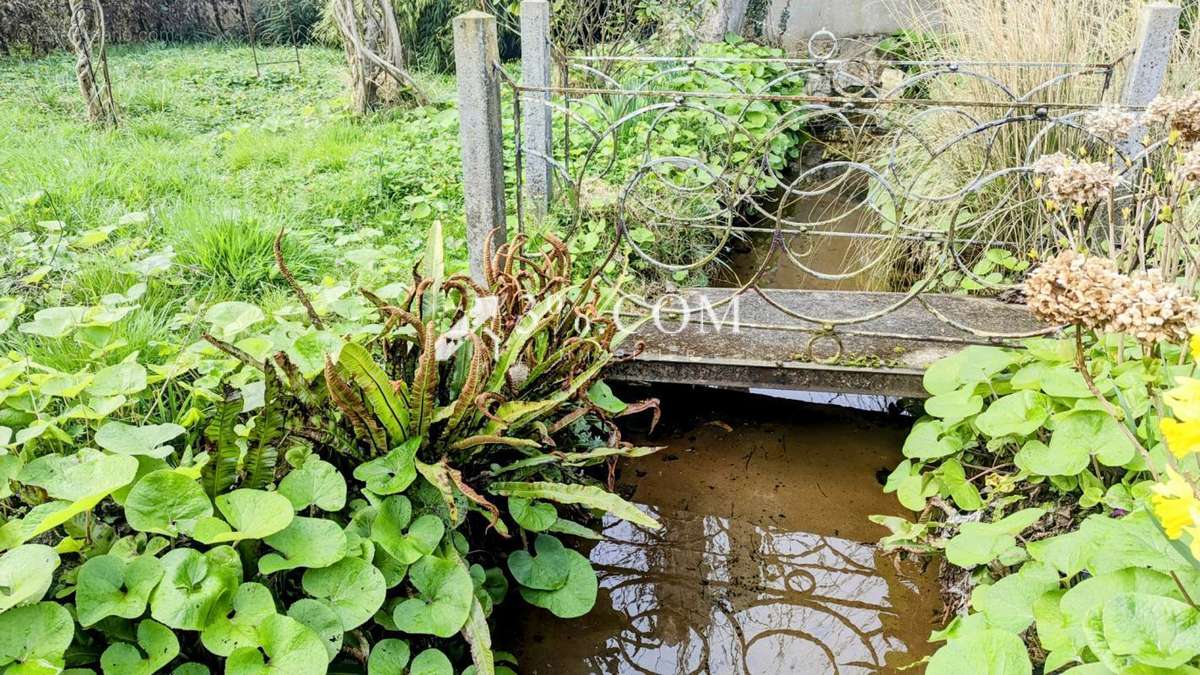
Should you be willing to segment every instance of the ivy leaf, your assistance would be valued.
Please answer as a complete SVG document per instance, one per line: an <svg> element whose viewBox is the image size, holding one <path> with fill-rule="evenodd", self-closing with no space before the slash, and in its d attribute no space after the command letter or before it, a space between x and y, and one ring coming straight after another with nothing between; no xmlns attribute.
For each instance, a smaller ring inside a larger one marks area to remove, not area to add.
<svg viewBox="0 0 1200 675"><path fill-rule="evenodd" d="M407 642L397 639L385 639L376 643L372 648L368 659L367 668L368 675L403 675L410 659L410 649Z"/></svg>
<svg viewBox="0 0 1200 675"><path fill-rule="evenodd" d="M589 508L598 509L629 522L651 529L659 529L661 526L656 519L642 511L636 506L617 495L593 486L583 485L569 485L547 482L495 482L488 487L489 491L497 495L530 499L540 499L565 504L579 504Z"/></svg>
<svg viewBox="0 0 1200 675"><path fill-rule="evenodd" d="M412 661L408 675L454 675L453 666L443 652L435 648L430 648L420 652Z"/></svg>
<svg viewBox="0 0 1200 675"><path fill-rule="evenodd" d="M374 566L359 558L348 557L328 567L307 570L302 577L302 584L306 593L323 601L337 613L345 631L353 630L371 618L383 604L386 594L386 584L382 573Z"/></svg>
<svg viewBox="0 0 1200 675"><path fill-rule="evenodd" d="M567 584L572 563L568 551L557 538L547 535L539 535L534 544L537 555L533 556L523 550L513 552L508 558L508 568L513 577L521 586L539 590L554 591L562 588Z"/></svg>
<svg viewBox="0 0 1200 675"><path fill-rule="evenodd" d="M128 561L116 555L106 554L89 559L78 570L75 596L77 613L80 624L87 627L110 615L133 620L142 615L145 610L151 593L162 578L164 571L161 562L152 556L144 555Z"/></svg>
<svg viewBox="0 0 1200 675"><path fill-rule="evenodd" d="M262 539L285 529L295 518L291 503L286 497L274 492L242 488L217 497L216 504L228 524L212 517L198 522L194 534L196 539L207 544L240 541L244 539Z"/></svg>
<svg viewBox="0 0 1200 675"><path fill-rule="evenodd" d="M227 657L240 647L257 646L257 628L265 619L276 614L276 609L273 596L270 590L261 584L249 582L239 586L226 610L214 613L211 621L203 629L200 636L201 641L206 649L214 654Z"/></svg>
<svg viewBox="0 0 1200 675"><path fill-rule="evenodd" d="M423 557L431 554L443 537L445 526L440 518L431 514L425 514L410 523L412 509L409 501L406 497L398 495L389 497L382 503L371 529L371 539L377 543L391 556L402 565L411 565Z"/></svg>
<svg viewBox="0 0 1200 675"><path fill-rule="evenodd" d="M167 469L150 472L135 484L125 501L125 513L127 521L135 530L160 534L172 537L176 536L180 530L189 531L199 519L211 516L213 512L212 504L203 489L196 481L177 471Z"/></svg>
<svg viewBox="0 0 1200 675"><path fill-rule="evenodd" d="M280 553L269 553L258 559L259 574L267 575L279 571L302 567L321 568L334 564L344 557L347 543L345 533L337 523L329 520L296 516L284 530L266 537L264 542Z"/></svg>
<svg viewBox="0 0 1200 675"><path fill-rule="evenodd" d="M905 440L902 451L905 456L913 459L924 460L937 459L951 455L962 449L962 442L956 442L955 437L943 435L947 425L943 421L929 417L924 417L916 423Z"/></svg>
<svg viewBox="0 0 1200 675"><path fill-rule="evenodd" d="M360 465L352 472L355 478L365 483L367 490L379 495L388 495L400 493L410 486L416 477L415 455L422 439L414 437L406 441L382 457Z"/></svg>
<svg viewBox="0 0 1200 675"><path fill-rule="evenodd" d="M979 413L983 407L983 397L975 393L975 386L965 386L950 392L937 395L925 400L925 412L934 417L943 419L945 425L950 426Z"/></svg>
<svg viewBox="0 0 1200 675"><path fill-rule="evenodd" d="M302 623L286 616L276 614L265 619L257 629L258 647L241 647L230 655L226 664L226 675L324 675L327 671L327 653L320 637Z"/></svg>
<svg viewBox="0 0 1200 675"><path fill-rule="evenodd" d="M210 622L214 610L220 606L223 599L233 594L241 583L242 564L235 550L228 546L219 546L202 554L195 549L181 548L169 551L161 559L164 570L163 578L152 593L150 603L152 618L172 628L183 630L202 630Z"/></svg>
<svg viewBox="0 0 1200 675"><path fill-rule="evenodd" d="M947 559L955 565L969 569L975 566L988 563L1016 546L1015 535L1032 525L1045 514L1045 510L1038 508L1027 508L1012 514L994 523L969 522L962 525L958 534L948 542L945 551Z"/></svg>
<svg viewBox="0 0 1200 675"><path fill-rule="evenodd" d="M320 637L327 651L329 661L333 660L340 652L343 642L344 633L341 620L336 612L328 606L317 600L310 598L302 598L294 603L288 610L287 615L305 625Z"/></svg>
<svg viewBox="0 0 1200 675"><path fill-rule="evenodd" d="M576 618L582 616L592 609L595 603L598 587L597 577L587 558L573 550L563 548L568 575L566 583L558 590L541 590L521 585L518 590L524 600L532 605L544 608L560 618ZM548 535L539 535L538 540L547 539L556 540ZM541 558L542 549L538 550Z"/></svg>
<svg viewBox="0 0 1200 675"><path fill-rule="evenodd" d="M935 653L929 662L926 675L961 675L968 672L974 675L1031 675L1032 667L1024 643L1018 635L1000 630L987 629L970 632L961 637L953 639Z"/></svg>
<svg viewBox="0 0 1200 675"><path fill-rule="evenodd" d="M32 667L24 671L32 673L47 672L51 673L58 672L58 668L45 669L45 665L52 664L62 668L65 653L74 636L74 621L67 609L54 602L44 602L15 608L0 614L0 667L8 666L6 673L22 673L22 668L9 664L27 664Z"/></svg>
<svg viewBox="0 0 1200 675"><path fill-rule="evenodd" d="M47 546L38 544L25 544L0 555L0 614L14 607L38 602L43 598L53 582L53 573L60 563L59 555L55 550Z"/></svg>
<svg viewBox="0 0 1200 675"><path fill-rule="evenodd" d="M558 519L557 511L553 504L533 501L517 497L508 499L508 509L514 520L524 529L534 532L540 532L549 529Z"/></svg>
<svg viewBox="0 0 1200 675"><path fill-rule="evenodd" d="M1174 580L1167 575L1151 570L1135 567L1102 574L1085 579L1066 591L1060 602L1061 611L1075 645L1082 648L1086 643L1086 635L1083 627L1088 617L1100 610L1111 599L1127 593L1134 593L1182 599Z"/></svg>
<svg viewBox="0 0 1200 675"><path fill-rule="evenodd" d="M347 487L345 479L333 465L323 460L310 457L298 468L287 474L280 483L278 492L288 498L297 512L314 505L325 511L332 512L340 511L346 504Z"/></svg>
<svg viewBox="0 0 1200 675"><path fill-rule="evenodd" d="M116 642L107 647L101 656L101 666L104 675L151 675L169 663L179 654L180 646L175 634L168 628L153 620L145 620L139 623L137 630L137 646L124 642Z"/></svg>
<svg viewBox="0 0 1200 675"><path fill-rule="evenodd" d="M135 426L116 421L110 421L102 425L96 432L95 441L101 448L121 455L142 455L161 459L169 456L175 449L165 444L187 431L184 427L172 423L155 425Z"/></svg>
<svg viewBox="0 0 1200 675"><path fill-rule="evenodd" d="M430 634L445 638L455 635L467 621L473 600L473 584L468 571L454 562L433 556L425 556L410 568L409 577L412 583L420 593L420 597L406 600L397 605L393 613L393 620L400 631L409 633Z"/></svg>

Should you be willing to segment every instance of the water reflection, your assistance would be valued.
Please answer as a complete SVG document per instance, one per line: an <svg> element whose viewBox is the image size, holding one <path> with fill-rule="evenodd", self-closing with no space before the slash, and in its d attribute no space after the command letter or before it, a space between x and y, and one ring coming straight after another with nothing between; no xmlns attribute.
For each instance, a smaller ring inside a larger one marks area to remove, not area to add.
<svg viewBox="0 0 1200 675"><path fill-rule="evenodd" d="M906 425L886 416L842 408L692 389L685 398L664 398L664 408L682 417L650 441L667 447L658 454L623 462L618 488L658 516L663 528L653 533L614 519L604 523L606 538L587 552L601 576L601 591L594 611L579 619L564 622L541 610L518 612L519 622L502 622L498 647L516 652L521 672L530 675L636 674L850 674L896 672L931 652L927 637L941 611L935 574L907 567L899 570L871 544L886 531L866 520L869 514L904 514L892 496L883 494L877 479L898 463Z"/></svg>
<svg viewBox="0 0 1200 675"><path fill-rule="evenodd" d="M908 652L905 642L888 631L900 619L893 596L911 600L918 586L889 574L890 563L878 560L875 547L834 537L762 527L723 517L676 513L663 515L664 528L655 534L616 520L604 529L608 540L597 544L590 556L600 574L610 607L625 617L626 628L608 638L601 653L588 658L588 672L621 673L871 673L887 665L889 654Z"/></svg>

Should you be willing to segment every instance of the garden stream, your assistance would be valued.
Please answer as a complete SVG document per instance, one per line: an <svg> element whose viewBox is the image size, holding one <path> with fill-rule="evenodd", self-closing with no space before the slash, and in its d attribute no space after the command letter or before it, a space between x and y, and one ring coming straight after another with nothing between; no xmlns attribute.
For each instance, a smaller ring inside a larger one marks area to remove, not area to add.
<svg viewBox="0 0 1200 675"><path fill-rule="evenodd" d="M498 641L498 647L515 651L522 673L563 675L603 673L890 673L928 654L927 636L942 612L935 572L895 563L872 543L887 532L867 519L870 514L903 514L894 497L882 494L878 478L897 464L907 425L897 416L741 394L681 389L663 395L664 421L656 432L635 442L666 447L657 454L622 462L617 490L656 515L664 527L652 532L615 519L603 522L607 538L586 551L600 575L600 594L594 611L580 619L564 622L541 610L523 612Z"/></svg>

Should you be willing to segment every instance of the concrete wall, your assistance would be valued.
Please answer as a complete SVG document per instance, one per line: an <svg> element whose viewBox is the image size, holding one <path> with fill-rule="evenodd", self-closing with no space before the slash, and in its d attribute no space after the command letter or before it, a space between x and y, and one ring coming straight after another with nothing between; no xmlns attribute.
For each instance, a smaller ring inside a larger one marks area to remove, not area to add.
<svg viewBox="0 0 1200 675"><path fill-rule="evenodd" d="M710 38L716 38L725 33L732 32L760 38L764 41L794 52L805 52L809 36L821 30L827 30L838 36L890 33L902 28L919 26L919 22L913 17L920 7L928 7L934 0L716 0L716 4L705 24L705 31Z"/></svg>

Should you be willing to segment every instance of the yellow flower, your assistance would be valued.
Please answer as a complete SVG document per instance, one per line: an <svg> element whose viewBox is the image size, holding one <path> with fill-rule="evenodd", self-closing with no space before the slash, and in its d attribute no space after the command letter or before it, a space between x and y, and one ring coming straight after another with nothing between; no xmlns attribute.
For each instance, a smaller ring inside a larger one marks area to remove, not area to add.
<svg viewBox="0 0 1200 675"><path fill-rule="evenodd" d="M1181 422L1169 418L1165 418L1160 421L1160 429L1167 443L1168 448L1175 457L1181 459L1191 453L1200 451L1200 422Z"/></svg>
<svg viewBox="0 0 1200 675"><path fill-rule="evenodd" d="M1193 514L1200 505L1191 484L1171 468L1167 467L1168 479L1167 483L1157 483L1152 487L1151 504L1153 511L1170 539L1179 539L1185 527L1196 527Z"/></svg>
<svg viewBox="0 0 1200 675"><path fill-rule="evenodd" d="M1179 377L1175 379L1178 386L1165 392L1163 397L1176 417L1183 421L1200 421L1200 380L1187 377Z"/></svg>
<svg viewBox="0 0 1200 675"><path fill-rule="evenodd" d="M1194 362L1200 363L1200 333L1191 335L1189 345L1190 343L1190 351Z"/></svg>

